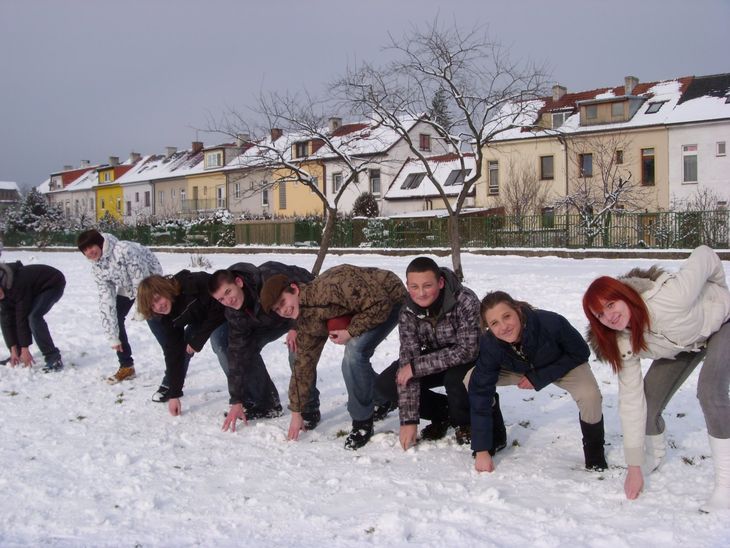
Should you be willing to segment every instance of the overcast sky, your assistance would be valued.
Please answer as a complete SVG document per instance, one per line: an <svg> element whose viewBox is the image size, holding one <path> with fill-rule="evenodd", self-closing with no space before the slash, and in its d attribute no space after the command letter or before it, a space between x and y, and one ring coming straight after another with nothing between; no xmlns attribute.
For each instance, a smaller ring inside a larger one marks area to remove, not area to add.
<svg viewBox="0 0 730 548"><path fill-rule="evenodd" d="M509 48L512 59L529 59L548 64L554 81L576 91L623 84L624 75L635 75L642 81L729 72L730 0L501 0L277 0L0 0L0 180L15 181L24 187L35 186L66 165L78 166L82 159L101 164L114 155L126 159L130 152L162 153L167 145L187 149L196 138L211 146L220 140L209 134L196 134L195 128L205 127L208 114L219 115L229 107L245 110L261 90L299 90L304 86L315 92L357 61L380 62L389 32L396 36L436 18L470 28L476 23L489 26L490 36Z"/></svg>

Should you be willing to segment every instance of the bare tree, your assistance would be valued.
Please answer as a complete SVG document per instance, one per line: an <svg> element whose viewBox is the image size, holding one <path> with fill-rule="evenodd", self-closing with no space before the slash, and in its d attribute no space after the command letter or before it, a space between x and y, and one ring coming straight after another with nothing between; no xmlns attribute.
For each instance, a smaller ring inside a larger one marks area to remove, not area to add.
<svg viewBox="0 0 730 548"><path fill-rule="evenodd" d="M349 185L358 180L358 176L374 164L369 154L362 154L361 142L371 138L368 127L351 131L340 131L328 123L336 110L329 102L316 99L305 92L300 95L271 93L259 95L258 104L253 110L256 117L264 120L261 124L252 127L240 112L232 109L225 115L220 123L209 124L208 130L239 138L243 135L247 136L243 145L249 151L246 165L251 169L266 170L273 174L269 181L249 192L260 192L265 188L280 188L288 182L298 182L309 188L322 203L325 220L319 251L312 270L315 275L319 273L333 238L339 203ZM342 168L342 182L333 194L328 194L326 181L319 181L318 168L325 159L337 162ZM296 153L296 143L306 143L301 155Z"/></svg>
<svg viewBox="0 0 730 548"><path fill-rule="evenodd" d="M482 175L483 156L482 147L500 133L513 127L531 105L528 100L539 96L543 92L544 72L530 63L519 64L512 62L500 44L491 41L480 28L465 32L457 28L442 28L437 20L423 29L414 28L402 38L391 37L389 48L395 55L395 60L384 68L366 64L349 70L336 86L339 93L353 111L397 132L409 146L411 154L422 162L426 175L439 192L449 216L449 238L452 249L453 268L459 277L463 278L458 218L467 198ZM413 120L422 119L431 129L448 153L455 155L465 170L465 154L475 153L476 170L466 176L460 192L453 205L448 198L441 181L437 180L421 144L409 133ZM450 113L448 118L423 116L432 110L432 102L437 93L444 112ZM443 119L448 120L449 126L443 125Z"/></svg>
<svg viewBox="0 0 730 548"><path fill-rule="evenodd" d="M534 215L540 213L542 209L551 203L550 188L539 180L536 170L532 164L517 161L510 159L507 168L508 177L504 184L502 184L498 196L496 196L495 205L504 209L506 214L512 218L513 223L522 228L523 218L528 215Z"/></svg>
<svg viewBox="0 0 730 548"><path fill-rule="evenodd" d="M629 160L630 141L624 134L617 133L604 136L571 138L568 142L571 148L571 159L573 169L569 170L569 194L556 202L557 206L566 208L569 213L572 209L580 216L580 225L586 239L586 245L591 246L597 237L603 235L606 239L613 212L621 211L637 211L645 208L649 189L633 178L631 171L625 167Z"/></svg>

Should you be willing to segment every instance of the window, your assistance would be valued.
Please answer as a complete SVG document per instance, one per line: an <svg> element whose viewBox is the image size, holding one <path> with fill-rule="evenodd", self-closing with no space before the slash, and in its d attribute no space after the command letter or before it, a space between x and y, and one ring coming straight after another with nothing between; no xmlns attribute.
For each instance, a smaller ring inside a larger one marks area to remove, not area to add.
<svg viewBox="0 0 730 548"><path fill-rule="evenodd" d="M75 215L79 216L80 207L80 203L78 199L76 199L74 203L74 211Z"/></svg>
<svg viewBox="0 0 730 548"><path fill-rule="evenodd" d="M139 203L139 192L135 192L135 203Z"/></svg>
<svg viewBox="0 0 730 548"><path fill-rule="evenodd" d="M726 143L727 142L723 141L721 142L717 142L716 145L716 156L725 156L726 154Z"/></svg>
<svg viewBox="0 0 730 548"><path fill-rule="evenodd" d="M219 208L225 208L225 197L224 190L223 186L220 186L216 187L216 207Z"/></svg>
<svg viewBox="0 0 730 548"><path fill-rule="evenodd" d="M241 187L240 183L235 183L234 188L234 197L238 199L239 197L240 199L241 191Z"/></svg>
<svg viewBox="0 0 730 548"><path fill-rule="evenodd" d="M89 207L90 211L94 211L95 207L95 205L94 198L89 198Z"/></svg>
<svg viewBox="0 0 730 548"><path fill-rule="evenodd" d="M375 195L379 195L381 192L381 187L380 170L373 170L375 169L369 171L370 192Z"/></svg>
<svg viewBox="0 0 730 548"><path fill-rule="evenodd" d="M131 216L132 214L132 203L131 201L127 201L126 204L126 214L127 216Z"/></svg>
<svg viewBox="0 0 730 548"><path fill-rule="evenodd" d="M697 145L682 145L683 169L683 183L696 183L698 180L698 168Z"/></svg>
<svg viewBox="0 0 730 548"><path fill-rule="evenodd" d="M176 191L173 187L173 189L171 189L171 199L172 197L173 201L176 196Z"/></svg>
<svg viewBox="0 0 730 548"><path fill-rule="evenodd" d="M431 136L428 134L419 134L419 149L422 151L430 151L431 149Z"/></svg>
<svg viewBox="0 0 730 548"><path fill-rule="evenodd" d="M145 207L150 207L151 203L151 192L149 191L145 191L144 196L144 203Z"/></svg>
<svg viewBox="0 0 730 548"><path fill-rule="evenodd" d="M452 170L445 182L443 186L450 186L463 185L466 176L468 176L471 171L471 169L462 170L458 169L456 170Z"/></svg>
<svg viewBox="0 0 730 548"><path fill-rule="evenodd" d="M184 203L186 199L186 190L184 189L180 189L180 197L181 203Z"/></svg>
<svg viewBox="0 0 730 548"><path fill-rule="evenodd" d="M554 179L554 156L550 155L551 156L540 156L540 180L550 180Z"/></svg>
<svg viewBox="0 0 730 548"><path fill-rule="evenodd" d="M584 153L579 155L579 177L592 177L592 153Z"/></svg>
<svg viewBox="0 0 730 548"><path fill-rule="evenodd" d="M307 156L308 152L307 141L303 142L299 142L294 144L294 157L299 158Z"/></svg>
<svg viewBox="0 0 730 548"><path fill-rule="evenodd" d="M552 127L553 129L561 127L565 122L571 116L572 112L567 110L566 112L558 112L552 114Z"/></svg>
<svg viewBox="0 0 730 548"><path fill-rule="evenodd" d="M104 171L99 174L99 178L101 183L110 182L112 179L112 172L110 171Z"/></svg>
<svg viewBox="0 0 730 548"><path fill-rule="evenodd" d="M105 199L101 197L100 204L102 210L105 209Z"/></svg>
<svg viewBox="0 0 730 548"><path fill-rule="evenodd" d="M332 173L332 189L333 193L337 193L340 189L342 185L343 179L342 172Z"/></svg>
<svg viewBox="0 0 730 548"><path fill-rule="evenodd" d="M555 224L555 212L553 207L545 207L541 209L542 217L542 224L543 228L554 228Z"/></svg>
<svg viewBox="0 0 730 548"><path fill-rule="evenodd" d="M205 153L205 169L220 167L223 165L223 151L213 151Z"/></svg>
<svg viewBox="0 0 730 548"><path fill-rule="evenodd" d="M651 114L655 113L659 111L666 101L660 101L658 102L650 102L647 108L646 113L647 114Z"/></svg>
<svg viewBox="0 0 730 548"><path fill-rule="evenodd" d="M643 185L655 185L655 161L654 148L647 148L645 149L641 149L641 168L642 176L641 181Z"/></svg>
<svg viewBox="0 0 730 548"><path fill-rule="evenodd" d="M158 190L158 205L161 206L163 205L164 201L164 191L160 190L159 192Z"/></svg>
<svg viewBox="0 0 730 548"><path fill-rule="evenodd" d="M598 118L597 117L597 105L590 105L586 107L585 111L586 115L586 119L590 120Z"/></svg>
<svg viewBox="0 0 730 548"><path fill-rule="evenodd" d="M263 188L262 191L262 206L267 207L269 206L269 192L268 188ZM264 185L266 184L264 181Z"/></svg>
<svg viewBox="0 0 730 548"><path fill-rule="evenodd" d="M286 198L286 182L280 182L278 186L279 190L279 209L286 209L287 205Z"/></svg>
<svg viewBox="0 0 730 548"><path fill-rule="evenodd" d="M116 203L116 209L118 213L121 213L122 211L121 198L117 198Z"/></svg>
<svg viewBox="0 0 730 548"><path fill-rule="evenodd" d="M426 174L423 171L419 173L412 173L407 176L404 182L401 186L401 189L414 189L418 187L421 183Z"/></svg>
<svg viewBox="0 0 730 548"><path fill-rule="evenodd" d="M624 102L612 102L611 105L611 114L612 118L622 118L624 114Z"/></svg>
<svg viewBox="0 0 730 548"><path fill-rule="evenodd" d="M624 154L623 150L616 150L615 153L615 164L620 165L624 164Z"/></svg>
<svg viewBox="0 0 730 548"><path fill-rule="evenodd" d="M499 172L498 161L494 161L490 160L488 163L488 195L495 195L499 194Z"/></svg>

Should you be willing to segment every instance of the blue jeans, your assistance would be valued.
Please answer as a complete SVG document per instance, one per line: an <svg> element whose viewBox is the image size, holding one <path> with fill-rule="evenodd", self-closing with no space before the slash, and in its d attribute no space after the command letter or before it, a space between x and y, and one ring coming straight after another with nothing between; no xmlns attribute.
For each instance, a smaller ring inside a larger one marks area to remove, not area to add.
<svg viewBox="0 0 730 548"><path fill-rule="evenodd" d="M228 365L227 356L224 349L221 354L220 341L221 337L225 339L227 348L227 337L228 333L226 321L211 333L210 340L211 346L218 358L221 368L227 376L228 370ZM164 337L164 332L161 328L161 323L155 319L150 319L147 323L160 346L164 347L166 341ZM192 356L186 352L183 367L183 378L186 377L189 365ZM160 384L163 387L169 388L169 379L166 371ZM186 325L185 331L186 335L190 327Z"/></svg>
<svg viewBox="0 0 730 548"><path fill-rule="evenodd" d="M60 359L61 355L59 350L54 344L44 317L63 294L65 285L63 287L50 289L42 292L35 297L32 303L28 319L29 326L34 340L42 353L46 364L50 364Z"/></svg>
<svg viewBox="0 0 730 548"><path fill-rule="evenodd" d="M375 404L381 405L386 403L386 398L374 388L377 375L373 369L370 359L377 347L397 325L401 306L397 305L392 308L390 315L383 323L357 337L351 339L345 346L344 356L342 362L342 371L348 395L347 409L353 421L363 421L372 417Z"/></svg>

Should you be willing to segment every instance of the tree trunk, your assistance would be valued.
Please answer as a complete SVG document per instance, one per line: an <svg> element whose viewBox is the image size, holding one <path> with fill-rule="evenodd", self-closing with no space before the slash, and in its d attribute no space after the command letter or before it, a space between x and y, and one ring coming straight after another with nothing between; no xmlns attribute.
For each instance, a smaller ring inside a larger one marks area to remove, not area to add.
<svg viewBox="0 0 730 548"><path fill-rule="evenodd" d="M322 239L315 263L311 271L313 275L317 276L319 274L327 254L333 238L336 219L337 210L328 207L326 211L326 217L325 226L322 235Z"/></svg>
<svg viewBox="0 0 730 548"><path fill-rule="evenodd" d="M452 213L449 217L448 226L449 240L451 244L452 252L452 259L453 269L459 280L463 282L463 273L460 254L461 250L458 219L458 213Z"/></svg>

